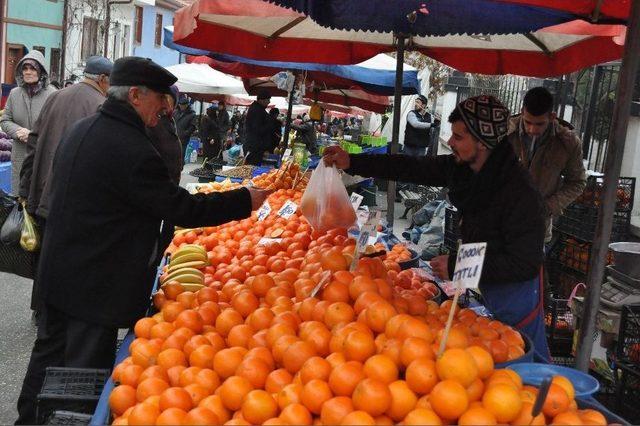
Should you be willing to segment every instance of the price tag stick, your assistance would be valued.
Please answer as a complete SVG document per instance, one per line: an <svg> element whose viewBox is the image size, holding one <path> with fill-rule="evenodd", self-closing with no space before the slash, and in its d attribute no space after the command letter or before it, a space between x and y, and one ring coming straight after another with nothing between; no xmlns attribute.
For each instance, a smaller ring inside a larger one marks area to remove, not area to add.
<svg viewBox="0 0 640 426"><path fill-rule="evenodd" d="M450 330L451 329L456 307L457 307L457 303L460 295L463 290L458 284L455 291L447 321L443 334L437 356L438 359L445 350L446 344Z"/></svg>
<svg viewBox="0 0 640 426"><path fill-rule="evenodd" d="M331 277L332 275L330 271L325 271L321 277L320 281L319 282L312 290L310 294L310 297L315 297L318 293L321 289L322 290Z"/></svg>
<svg viewBox="0 0 640 426"><path fill-rule="evenodd" d="M295 190L298 185L304 178L310 166L308 165L303 172L299 174L299 178L294 182L292 189L294 189Z"/></svg>

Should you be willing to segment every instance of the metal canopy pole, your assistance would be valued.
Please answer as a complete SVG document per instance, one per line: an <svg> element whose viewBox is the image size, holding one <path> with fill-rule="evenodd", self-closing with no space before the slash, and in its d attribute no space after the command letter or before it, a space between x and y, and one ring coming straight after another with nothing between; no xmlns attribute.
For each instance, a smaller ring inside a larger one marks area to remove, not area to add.
<svg viewBox="0 0 640 426"><path fill-rule="evenodd" d="M403 75L404 55L406 35L396 35L397 40L396 61L396 68L393 115L392 140L389 151L390 154L397 154L399 149L399 136L402 92L403 84ZM394 213L396 193L396 181L388 181L387 196L387 220L388 226L392 229L394 221Z"/></svg>
<svg viewBox="0 0 640 426"><path fill-rule="evenodd" d="M288 147L289 139L289 135L291 127L292 116L293 108L293 102L295 87L295 85L297 78L294 73L294 84L292 89L288 97L288 106L283 139L284 150L281 155L281 159L284 152Z"/></svg>
<svg viewBox="0 0 640 426"><path fill-rule="evenodd" d="M599 208L597 225L592 254L589 263L587 282L587 291L584 303L584 310L580 330L578 351L576 361L576 368L584 372L588 371L592 349L596 318L600 303L600 294L608 249L616 200L617 185L620 172L625 143L634 83L640 63L640 0L634 0L631 6L630 16L628 21L623 60L620 71L611 129L605 164L602 198Z"/></svg>

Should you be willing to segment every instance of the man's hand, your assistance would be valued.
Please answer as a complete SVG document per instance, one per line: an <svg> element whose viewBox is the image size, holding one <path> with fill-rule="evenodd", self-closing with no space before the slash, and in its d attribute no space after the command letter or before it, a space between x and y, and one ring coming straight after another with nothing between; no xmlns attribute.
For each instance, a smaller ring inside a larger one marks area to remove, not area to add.
<svg viewBox="0 0 640 426"><path fill-rule="evenodd" d="M20 128L16 133L17 139L23 142L26 142L29 134L30 134L30 130L25 128Z"/></svg>
<svg viewBox="0 0 640 426"><path fill-rule="evenodd" d="M323 158L325 165L330 166L335 165L339 169L348 169L350 165L350 159L348 153L338 146L330 146L324 149Z"/></svg>
<svg viewBox="0 0 640 426"><path fill-rule="evenodd" d="M262 205L265 200L273 191L266 190L260 189L253 187L249 187L248 189L251 195L252 211L256 210Z"/></svg>
<svg viewBox="0 0 640 426"><path fill-rule="evenodd" d="M450 274L448 270L448 261L449 255L442 255L434 257L430 262L430 265L435 275L440 278L444 280L450 280Z"/></svg>

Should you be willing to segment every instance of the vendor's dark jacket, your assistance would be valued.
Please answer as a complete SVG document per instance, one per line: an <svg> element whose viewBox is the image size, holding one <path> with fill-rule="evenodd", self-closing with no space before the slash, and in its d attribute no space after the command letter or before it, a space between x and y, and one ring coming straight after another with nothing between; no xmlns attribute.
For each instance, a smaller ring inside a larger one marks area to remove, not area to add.
<svg viewBox="0 0 640 426"><path fill-rule="evenodd" d="M252 152L257 154L261 157L263 153L270 148L272 141L272 125L271 118L264 107L255 100L249 107L245 121L245 130L244 153Z"/></svg>
<svg viewBox="0 0 640 426"><path fill-rule="evenodd" d="M180 178L184 163L182 155L182 148L178 137L174 119L167 115L162 115L157 125L151 128L147 127L146 131L154 147L164 161L169 173L171 179L177 186L180 182Z"/></svg>
<svg viewBox="0 0 640 426"><path fill-rule="evenodd" d="M176 125L178 136L182 145L185 146L189 143L191 136L196 129L195 121L196 115L193 109L189 106L183 111L177 106L174 113L174 118Z"/></svg>
<svg viewBox="0 0 640 426"><path fill-rule="evenodd" d="M347 173L439 187L448 187L450 199L461 213L460 234L463 243L487 242L487 250L480 282L480 286L520 282L532 279L538 274L543 258L544 223L542 198L533 186L527 171L521 167L509 143L503 142L495 148L481 170L476 174L466 165L457 165L452 155L429 157L415 157L400 155L351 155L351 165ZM455 254L449 257L449 275L453 274L455 263Z"/></svg>
<svg viewBox="0 0 640 426"><path fill-rule="evenodd" d="M144 124L134 109L126 103L108 99L98 113L77 123L61 143L55 157L53 168L50 211L37 276L44 289L46 302L62 312L87 322L114 327L127 327L143 315L148 306L153 282L156 275L160 222L164 220L182 227L209 226L247 217L251 210L250 193L245 189L223 193L192 195L172 182L167 167L146 134Z"/></svg>

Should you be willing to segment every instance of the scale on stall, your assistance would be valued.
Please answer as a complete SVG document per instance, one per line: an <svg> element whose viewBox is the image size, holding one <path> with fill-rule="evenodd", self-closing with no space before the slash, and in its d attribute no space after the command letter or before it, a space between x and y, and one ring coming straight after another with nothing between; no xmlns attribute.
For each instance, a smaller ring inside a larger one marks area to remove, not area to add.
<svg viewBox="0 0 640 426"><path fill-rule="evenodd" d="M635 304L640 303L640 279L633 278L619 271L614 266L610 265L607 268L607 280L602 284L601 295L601 302L605 305L616 310L620 310L623 305Z"/></svg>

